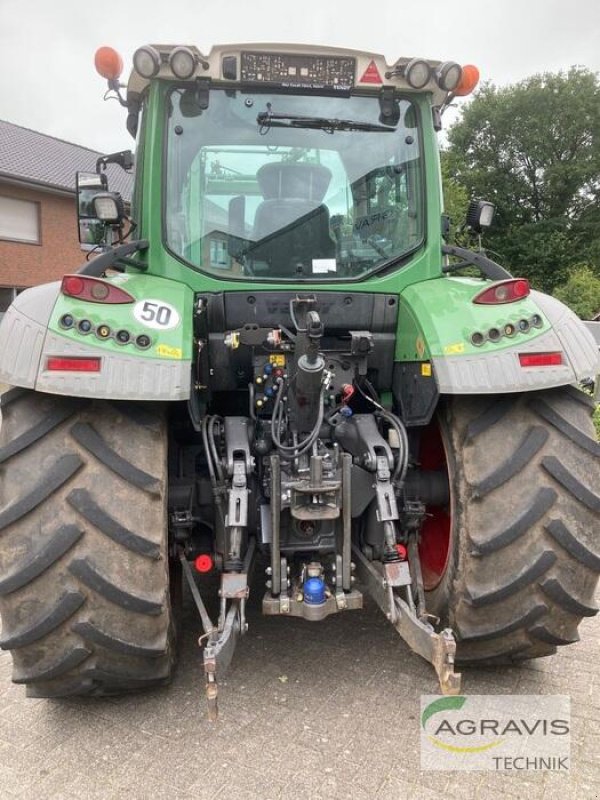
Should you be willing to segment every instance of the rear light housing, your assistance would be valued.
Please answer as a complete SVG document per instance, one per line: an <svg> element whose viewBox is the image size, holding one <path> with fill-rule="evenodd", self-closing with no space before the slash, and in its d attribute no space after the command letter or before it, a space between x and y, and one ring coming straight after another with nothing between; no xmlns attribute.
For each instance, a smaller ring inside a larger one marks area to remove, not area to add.
<svg viewBox="0 0 600 800"><path fill-rule="evenodd" d="M47 358L47 365L46 367L48 371L79 372L100 372L101 368L101 359L98 357L73 357L51 356Z"/></svg>
<svg viewBox="0 0 600 800"><path fill-rule="evenodd" d="M493 305L511 303L522 299L530 294L530 286L528 280L521 278L512 278L497 282L487 287L473 298L473 303Z"/></svg>
<svg viewBox="0 0 600 800"><path fill-rule="evenodd" d="M125 304L135 302L135 299L129 293L105 280L81 275L65 275L62 280L61 291L64 295L89 302L111 304Z"/></svg>
<svg viewBox="0 0 600 800"><path fill-rule="evenodd" d="M563 357L562 352L558 351L556 352L524 353L519 353L519 360L521 367L534 367L555 366L559 366L563 364Z"/></svg>

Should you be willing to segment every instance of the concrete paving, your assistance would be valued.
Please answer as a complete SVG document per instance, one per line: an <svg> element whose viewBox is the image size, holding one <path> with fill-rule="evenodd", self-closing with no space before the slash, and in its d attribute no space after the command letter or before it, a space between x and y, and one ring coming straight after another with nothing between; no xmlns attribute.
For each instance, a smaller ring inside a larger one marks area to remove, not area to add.
<svg viewBox="0 0 600 800"><path fill-rule="evenodd" d="M0 795L1 799L71 800L125 798L132 800L176 799L265 800L309 800L440 798L503 800L512 797L549 800L600 798L600 628L598 619L583 620L580 642L554 656L518 668L464 670L464 691L473 694L569 694L572 699L572 769L570 773L495 773L421 772L419 761L419 695L438 692L432 668L410 652L373 605L317 623L261 617L257 591L249 611L250 632L240 644L220 696L220 722L209 724L205 715L200 657L196 642L200 628L187 597L184 613L186 631L182 641L180 667L171 686L147 693L109 699L27 700L23 688L10 683L11 662L9 653L0 653Z"/></svg>

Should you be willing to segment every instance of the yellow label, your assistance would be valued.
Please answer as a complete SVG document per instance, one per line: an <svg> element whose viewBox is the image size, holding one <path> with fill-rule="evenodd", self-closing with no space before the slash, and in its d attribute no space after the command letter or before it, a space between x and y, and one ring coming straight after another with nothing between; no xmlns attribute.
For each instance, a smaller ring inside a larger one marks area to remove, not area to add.
<svg viewBox="0 0 600 800"><path fill-rule="evenodd" d="M183 356L181 348L172 347L165 344L159 344L156 349L157 354L164 357L178 359L182 359Z"/></svg>
<svg viewBox="0 0 600 800"><path fill-rule="evenodd" d="M431 377L432 373L432 368L430 363L422 363L421 366L421 375L425 377Z"/></svg>
<svg viewBox="0 0 600 800"><path fill-rule="evenodd" d="M273 365L277 367L285 367L285 355L281 354L273 354L269 356L269 362Z"/></svg>
<svg viewBox="0 0 600 800"><path fill-rule="evenodd" d="M464 352L465 348L464 343L460 342L449 345L444 346L444 354L459 354Z"/></svg>

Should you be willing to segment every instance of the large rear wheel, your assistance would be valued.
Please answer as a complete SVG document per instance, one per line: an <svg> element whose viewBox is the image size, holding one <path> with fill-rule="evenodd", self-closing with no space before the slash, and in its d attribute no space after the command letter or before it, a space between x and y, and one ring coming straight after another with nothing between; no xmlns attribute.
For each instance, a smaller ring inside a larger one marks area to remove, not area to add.
<svg viewBox="0 0 600 800"><path fill-rule="evenodd" d="M600 570L600 450L591 420L592 400L573 387L548 391L491 398L460 397L449 400L438 415L439 438L450 479L451 508L434 511L422 542L428 609L439 616L457 632L457 660L463 663L504 663L552 654L558 646L577 642L580 619L598 612L594 596Z"/></svg>
<svg viewBox="0 0 600 800"><path fill-rule="evenodd" d="M1 397L0 460L0 613L2 621L1 648L13 651L13 682L26 684L28 696L44 697L86 694L112 694L167 682L174 666L175 641L166 529L167 438L165 416L158 410L134 404L76 400L13 389Z"/></svg>

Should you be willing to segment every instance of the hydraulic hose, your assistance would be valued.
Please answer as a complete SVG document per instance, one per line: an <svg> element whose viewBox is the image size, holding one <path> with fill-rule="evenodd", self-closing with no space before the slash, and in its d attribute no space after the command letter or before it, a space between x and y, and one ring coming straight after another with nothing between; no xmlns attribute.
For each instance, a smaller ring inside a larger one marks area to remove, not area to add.
<svg viewBox="0 0 600 800"><path fill-rule="evenodd" d="M282 396L285 389L285 383L282 381L279 386L274 406L273 413L271 420L271 434L273 442L282 455L291 459L296 458L308 451L317 440L324 418L324 401L325 385L322 386L319 397L319 410L315 424L310 433L300 442L294 445L284 445L281 441L280 437L283 414Z"/></svg>

